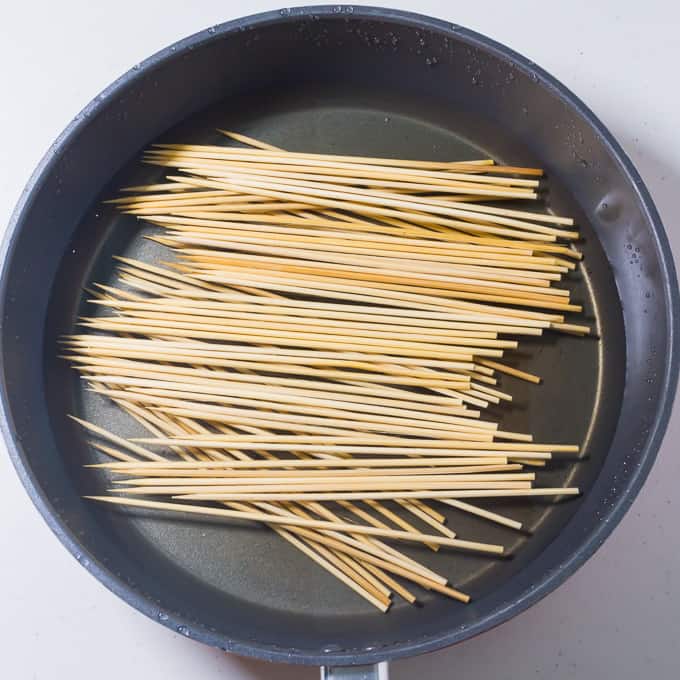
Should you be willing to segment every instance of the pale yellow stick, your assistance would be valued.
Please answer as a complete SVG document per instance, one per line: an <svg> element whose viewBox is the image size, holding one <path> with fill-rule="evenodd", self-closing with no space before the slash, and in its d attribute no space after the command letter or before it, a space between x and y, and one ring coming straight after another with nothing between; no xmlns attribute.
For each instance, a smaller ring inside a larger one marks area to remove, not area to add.
<svg viewBox="0 0 680 680"><path fill-rule="evenodd" d="M151 397L146 403L153 403L154 398L160 401L169 398L180 405L183 400L190 398L200 403L205 402L232 404L239 407L256 406L255 413L261 408L273 410L265 415L249 417L253 409L231 408L226 406L206 407L204 413L197 417L214 422L228 422L231 417L234 423L261 425L254 420L263 421L270 419L270 427L275 425L314 424L322 426L326 423L341 428L375 431L403 435L427 436L440 439L449 436L455 436L461 441L469 441L473 443L490 443L493 437L493 433L430 420L417 421L412 425L403 425L404 419L397 416L386 416L358 411L344 410L314 405L306 406L291 402L271 401L261 398L227 397L217 398L194 393L162 388L136 388L129 392L132 399ZM195 417L194 413L200 410L194 408L191 414L181 407L175 408L171 407L164 412ZM99 391L103 394L109 394L113 392ZM305 414L317 414L317 417Z"/></svg>
<svg viewBox="0 0 680 680"><path fill-rule="evenodd" d="M450 467L384 468L361 470L350 469L308 470L295 468L282 470L240 469L197 470L193 469L181 471L170 469L149 470L134 468L127 470L120 469L111 471L135 476L120 480L114 480L115 483L133 486L142 485L169 485L178 484L191 480L196 480L196 484L222 484L243 483L253 479L259 484L274 483L278 480L289 482L334 480L338 478L379 481L385 477L402 480L424 477L432 479L454 476L466 479L498 479L498 473L519 469L522 465L516 464L494 465L483 463L479 465L458 465ZM518 479L534 479L533 473L519 473L527 476ZM317 461L317 466L325 467L323 461Z"/></svg>
<svg viewBox="0 0 680 680"><path fill-rule="evenodd" d="M480 474L433 475L429 474L389 475L384 476L356 473L352 475L301 476L253 477L234 476L208 477L153 477L117 480L117 484L142 487L186 486L207 487L215 488L220 487L279 487L283 488L294 487L315 487L315 490L323 490L322 485L328 483L328 490L348 489L355 486L359 489L364 487L376 490L389 490L394 487L401 490L408 489L411 483L414 490L421 488L455 488L458 484L462 489L468 485L477 487L479 483L488 483L518 481L531 481L535 479L535 473L489 473Z"/></svg>
<svg viewBox="0 0 680 680"><path fill-rule="evenodd" d="M266 182L262 182L257 174L252 174L242 170L233 170L224 176L226 181L230 179L248 187L251 183L256 187L272 186L281 187L286 191L300 191L306 197L308 192L316 196L333 196L366 202L373 202L400 207L407 205L414 210L425 211L437 207L446 209L444 213L453 216L478 217L467 213L478 213L491 223L504 224L543 233L552 233L567 238L575 238L578 233L554 228L538 228L533 222L543 222L561 225L573 225L573 219L546 214L484 205L470 204L458 205L455 201L413 196L375 189L369 190L365 187L356 187L340 185L331 181L321 181L318 177L312 181L297 178L290 174L283 178L267 173ZM496 218L508 218L503 221Z"/></svg>
<svg viewBox="0 0 680 680"><path fill-rule="evenodd" d="M392 328L384 326L380 329L376 325L366 324L354 324L345 322L325 324L322 319L305 323L306 332L335 337L350 337L356 335L363 338L367 335L372 339L415 341L421 338L429 343L457 346L517 348L517 341L497 340L495 333L440 329L422 329L422 333L417 333L415 328ZM278 331L295 330L300 329L300 320L293 318L289 320L269 320L265 317L238 315L193 314L188 310L180 312L173 311L127 310L125 317L112 317L117 318L146 320L150 323L156 323L159 319L217 331L226 328L237 328L240 332L247 333L253 329Z"/></svg>
<svg viewBox="0 0 680 680"><path fill-rule="evenodd" d="M391 555L391 559L395 558L401 563L412 570L416 570L428 578L438 582L442 585L446 585L447 581L442 577L428 569L418 562L409 557L392 546L381 541L374 537L370 537L371 542L378 544L378 548ZM381 528L390 528L387 524L380 519L372 515L368 512L358 505L345 501L339 501L338 505L347 510L370 525Z"/></svg>
<svg viewBox="0 0 680 680"><path fill-rule="evenodd" d="M76 359L79 370L88 373L109 373L113 375L150 376L157 378L161 375L180 376L199 379L203 378L222 379L238 383L249 383L271 385L295 389L307 388L304 393L312 392L325 395L338 393L336 398L346 401L410 408L417 404L424 410L451 415L457 411L451 407L458 405L461 401L441 398L440 402L430 403L407 390L385 390L379 387L363 386L360 380L354 385L347 385L326 381L248 374L209 369L167 365L163 365L153 362L132 362L121 359L84 356ZM478 426L495 429L491 424ZM356 378L349 373L346 378Z"/></svg>
<svg viewBox="0 0 680 680"><path fill-rule="evenodd" d="M396 498L417 499L464 498L488 498L538 496L574 496L580 493L578 488L565 487L561 488L480 489L401 491L379 492L336 492L328 493L318 492L250 493L193 493L177 495L177 499L186 500L207 501L238 500L307 501L368 500L392 500ZM427 542L431 542L428 535Z"/></svg>
<svg viewBox="0 0 680 680"><path fill-rule="evenodd" d="M338 564L337 562L337 558L332 555L328 554L326 554L326 556L330 561L334 561L336 564L336 566L339 566L341 570L345 571L347 574L347 569L342 566L342 564ZM356 576L353 571L349 573L350 578L352 578L356 581ZM285 531L284 534L280 534L285 538L286 538ZM281 528L275 528L275 530ZM130 406L132 405L127 405ZM324 550L326 549L321 549ZM328 552L327 550L326 553Z"/></svg>
<svg viewBox="0 0 680 680"><path fill-rule="evenodd" d="M421 318L479 321L502 324L517 324L517 317L522 317L522 325L544 328L549 328L552 322L563 320L559 315L536 312L529 310L519 310L509 307L495 307L459 300L449 300L448 304L453 308L446 310L422 308L418 309L404 309L387 306L383 299L376 305L360 305L348 303L337 303L339 309L347 311L361 307L367 312L374 311L387 315ZM232 296L240 294L227 291L199 291L176 289L168 292L171 297L199 299L224 300L236 299ZM288 307L305 306L311 308L328 308L329 302L302 301L286 298L277 298L277 304ZM251 303L259 300L264 304L271 304L270 299L246 296ZM241 302L244 296L240 295Z"/></svg>
<svg viewBox="0 0 680 680"><path fill-rule="evenodd" d="M361 202L359 194L319 189L304 188L304 193L299 192L300 187L248 180L240 177L237 182L228 179L218 182L210 182L211 186L239 192L249 192L279 200L287 206L296 205L304 206L303 200L310 206L330 207L370 216L406 217L413 222L426 225L434 224L453 228L459 231L552 243L556 241L557 235L539 228L520 230L512 218L494 217L493 224L505 224L509 226L493 226L476 222L468 222L463 219L470 216L465 211L445 206L435 206L402 199L381 198L375 199L378 204L373 204L371 197L366 197L366 202ZM213 211L180 211L181 213L200 218L214 218L221 213ZM575 232L558 233L559 236L569 235L573 239ZM475 216L474 211L469 214Z"/></svg>
<svg viewBox="0 0 680 680"><path fill-rule="evenodd" d="M114 504L195 514L261 522L273 524L358 533L419 543L426 542L437 543L443 546L502 555L503 550L501 546L419 533L385 529L341 522L332 522L301 518L283 517L261 512L247 512L233 511L221 508L210 507L179 503L171 503L118 497L84 496L90 499Z"/></svg>
<svg viewBox="0 0 680 680"><path fill-rule="evenodd" d="M155 151L150 153L171 158L202 158L219 160L224 158L237 160L276 163L284 165L302 165L306 167L327 167L347 169L356 171L367 170L376 170L376 166L388 166L386 172L394 174L411 174L415 176L428 176L467 180L478 182L484 181L512 186L538 186L538 181L499 177L488 177L477 174L471 176L460 171L480 173L490 171L490 167L479 168L469 163L452 162L445 163L418 161L409 162L383 158L357 160L344 156L333 157L323 154L313 155L291 152L264 152L256 150L237 149L225 147L216 147L212 149L201 148L197 150L191 150L181 145L156 145L155 149L161 149L166 151ZM517 168L513 168L513 174L517 174Z"/></svg>
<svg viewBox="0 0 680 680"><path fill-rule="evenodd" d="M241 202L247 199L244 195L235 193L227 190L207 190L203 191L193 191L178 193L152 193L141 196L126 196L104 201L105 204L110 204L122 207L147 207L152 204L156 204L160 207L165 206L190 205L202 202L206 204L215 199L227 199L226 202ZM251 198L257 200L255 196Z"/></svg>
<svg viewBox="0 0 680 680"><path fill-rule="evenodd" d="M396 500L397 504L410 512L426 524L430 526L443 535L452 538L456 538L456 533L450 529L441 522L431 516L431 515L416 504L422 501L410 501Z"/></svg>
<svg viewBox="0 0 680 680"><path fill-rule="evenodd" d="M179 182L167 182L161 183L123 187L118 191L123 192L138 192L142 193L164 191L186 191L194 189L193 185Z"/></svg>
<svg viewBox="0 0 680 680"><path fill-rule="evenodd" d="M68 417L75 421L83 427L105 439L146 459L158 461L165 461L163 457L135 443L131 442L92 423L69 414Z"/></svg>
<svg viewBox="0 0 680 680"><path fill-rule="evenodd" d="M455 201L468 198L472 200L495 200L499 198L520 199L534 199L538 196L532 187L518 187L462 181L449 181L445 183L431 182L424 178L406 180L402 179L398 180L380 179L368 176L360 178L342 174L320 173L310 174L295 166L288 166L292 170L284 170L275 164L259 164L233 163L217 163L199 174L215 178L233 175L262 176L293 180L310 180L316 183L322 176L324 181L336 185L354 185L412 193L450 194L450 198ZM366 175L380 175L369 171Z"/></svg>
<svg viewBox="0 0 680 680"><path fill-rule="evenodd" d="M269 275L241 270L232 274L226 270L210 274L197 274L196 279L217 284L246 284L255 287L316 296L348 299L385 305L387 300L399 302L401 306L415 305L420 304L423 309L441 312L451 308L455 309L459 308L458 301L445 296L436 297L429 294L406 292L394 287L388 289L372 287L368 281L360 285L354 285L332 281L329 277L312 279L283 277L279 272ZM581 306L542 299L535 295L530 298L520 298L506 295L458 291L455 296L461 300L496 302L507 304L520 304L524 306L575 312L581 312ZM517 310L517 316L523 316L523 310ZM451 297L455 291L447 291ZM486 308L490 313L494 308Z"/></svg>
<svg viewBox="0 0 680 680"><path fill-rule="evenodd" d="M386 559L393 563L409 570L435 582L445 585L447 580L415 561L374 537L355 533L348 535L339 532L323 530L318 533L331 537L349 546L357 548L375 557ZM319 516L332 521L342 521L320 504L316 503L309 503L304 506L318 511ZM263 502L256 505L264 511L282 515L291 515L279 505ZM295 527L290 529L297 532L300 527ZM389 529L387 525L382 524L382 528Z"/></svg>
<svg viewBox="0 0 680 680"><path fill-rule="evenodd" d="M204 262L209 263L257 262L268 263L268 269L306 273L315 273L326 270L338 277L342 271L343 277L405 284L423 287L456 289L455 284L522 291L529 293L568 297L569 291L552 287L547 274L516 269L505 269L498 267L472 266L450 263L414 263L405 258L376 257L353 253L348 254L332 253L323 243L309 249L305 243L302 248L278 244L254 243L254 239L229 239L177 236L147 238L177 249L180 254L196 263ZM365 277L350 277L349 272L365 274ZM239 249L240 253L226 252L224 248ZM204 248L189 248L185 246L204 246ZM559 276L553 276L553 280L559 280Z"/></svg>
<svg viewBox="0 0 680 680"><path fill-rule="evenodd" d="M212 239L222 244L229 243L294 244L290 247L364 256L363 258L371 257L373 262L397 260L426 268L430 262L441 267L448 264L463 265L470 267L503 268L510 271L522 270L525 276L543 277L552 280L558 280L569 270L565 265L553 264L551 259L537 256L524 256L509 254L500 248L493 249L470 245L466 248L463 244L450 245L447 241L431 242L406 239L385 236L381 241L378 236L348 231L315 230L218 220L214 223L220 226L195 226L191 224L167 223L162 218L153 220L169 230L164 238L181 243L190 239Z"/></svg>
<svg viewBox="0 0 680 680"><path fill-rule="evenodd" d="M352 572L359 576L363 583L379 597L385 598L388 602L390 601L391 591L383 585L383 583L372 574L365 570L364 566L353 558L343 553L337 552L337 557L345 563ZM272 511L276 510L277 514L285 514L286 512L301 517L311 518L313 516L305 509L304 509L293 504L287 505L285 509L272 506ZM334 517L325 517L331 521L339 521L340 518Z"/></svg>
<svg viewBox="0 0 680 680"><path fill-rule="evenodd" d="M169 228L196 227L220 228L231 225L243 229L261 228L275 231L297 227L296 232L316 233L319 228L327 231L318 231L319 235L391 245L403 245L412 244L414 251L435 254L469 252L480 256L485 253L505 259L515 260L534 259L538 262L566 267L566 263L553 256L535 255L535 250L555 249L562 254L561 247L533 243L529 245L517 240L459 234L454 231L434 232L415 226L409 232L381 224L355 219L351 221L319 218L315 217L297 218L274 214L253 215L244 213L232 216L218 215L213 218L201 218L188 216L158 215L147 216L147 221Z"/></svg>
<svg viewBox="0 0 680 680"><path fill-rule="evenodd" d="M460 510L483 518L491 521L517 530L521 530L523 526L521 522L513 520L497 513L486 510L459 500L449 499L439 499L440 502Z"/></svg>
<svg viewBox="0 0 680 680"><path fill-rule="evenodd" d="M313 379L326 378L346 382L356 387L356 393L360 395L364 389L368 393L395 399L414 394L403 390L402 385L434 388L454 382L444 374L441 379L431 377L418 370L388 370L393 376L380 374L381 364L362 362L323 360L302 360L305 365L299 365L296 358L284 357L277 363L266 363L245 359L224 360L201 356L188 357L180 352L155 354L146 350L129 350L103 347L99 348L79 348L79 355L66 355L62 357L75 362L89 373L105 372L117 358L139 359L150 362L162 361L180 364L191 362L194 366L215 367L231 367L243 370L257 370L274 373L306 375ZM418 401L422 404L439 405L434 410L447 408L462 405L462 399L452 394L446 397L427 394L419 395ZM230 380L250 382L246 376L261 377L254 373L248 374L233 371ZM361 370L362 373L317 368L326 365L337 365ZM272 376L271 384L281 383L285 379ZM326 387L327 391L334 391L332 387ZM328 382L332 386L339 383Z"/></svg>
<svg viewBox="0 0 680 680"><path fill-rule="evenodd" d="M407 272L412 276L418 274L454 275L467 277L478 276L482 279L513 282L548 288L551 282L560 281L562 272L534 269L533 265L498 259L489 259L486 263L479 257L452 256L444 255L439 256L421 253L406 254L400 251L386 250L368 254L365 245L333 245L318 239L311 240L300 237L285 237L275 236L275 242L267 238L226 234L222 235L195 233L188 231L174 230L162 237L149 237L150 239L171 247L181 254L187 246L207 246L218 249L239 250L239 259L251 259L253 255L243 258L243 251L259 251L276 255L294 255L296 259L316 262L322 261L340 264L359 265L381 270Z"/></svg>
<svg viewBox="0 0 680 680"><path fill-rule="evenodd" d="M501 363L480 358L479 363L485 366L506 374L519 378L523 380L537 384L541 382L541 378L530 373L513 368Z"/></svg>
<svg viewBox="0 0 680 680"><path fill-rule="evenodd" d="M517 456L524 455L528 452L553 452L578 453L580 447L573 445L518 443L477 443L463 442L454 438L439 440L421 439L417 440L375 435L354 435L347 437L322 437L312 438L296 435L227 435L209 434L190 437L144 438L132 439L136 441L164 445L195 445L194 442L200 442L196 445L220 446L238 448L248 443L252 447L273 450L286 450L284 445L291 445L295 447L306 446L313 448L320 446L332 446L359 441L371 444L384 444L395 448L412 449L415 441L420 448L437 449L446 448L466 450L471 449L517 452ZM337 451L358 452L349 451L348 447L341 447Z"/></svg>
<svg viewBox="0 0 680 680"><path fill-rule="evenodd" d="M139 460L123 452L104 445L95 441L90 441L89 443L92 447L97 449L117 460L121 462L135 463ZM107 465L106 463L101 465Z"/></svg>
<svg viewBox="0 0 680 680"><path fill-rule="evenodd" d="M248 342L254 337L252 333L204 330L185 324L165 325L159 321L155 323L137 319L107 317L79 323L81 326L94 329L168 337L189 337L197 339ZM474 356L503 357L503 350L473 347L453 346L445 350L443 345L432 346L425 343L400 343L395 341L388 343L377 342L372 343L370 338L364 338L363 342L355 341L363 353L390 354L407 357L433 357L437 359L455 361L459 360L468 361ZM355 340L349 336L330 336L344 339L334 340L326 336L322 339L313 333L281 331L263 329L257 336L261 342L266 338L275 339L278 343L295 347L304 347L348 351ZM465 386L470 382L461 380L457 386Z"/></svg>
<svg viewBox="0 0 680 680"><path fill-rule="evenodd" d="M183 261L198 269L212 270L218 273L233 271L242 272L244 268L251 268L253 261L259 261L259 267L268 277L291 278L300 280L340 284L346 279L361 282L354 285L366 288L388 288L393 291L401 291L434 297L456 297L494 301L493 297L477 297L482 294L501 296L512 299L511 304L529 305L529 301L545 301L545 307L550 308L553 303L567 303L569 299L569 290L488 279L478 279L467 276L446 276L414 272L415 276L409 276L410 272L405 272L401 275L389 271L384 272L378 268L355 265L340 267L335 263L323 262L310 263L296 258L257 257L252 255L186 248L181 251ZM205 279L197 272L193 275L200 280ZM578 307L564 309L571 311L579 311Z"/></svg>
<svg viewBox="0 0 680 680"><path fill-rule="evenodd" d="M482 323L449 321L430 319L413 319L394 316L372 315L368 313L334 311L330 309L326 311L291 307L287 308L272 308L255 305L204 300L191 301L167 297L159 297L149 301L95 299L90 302L126 312L135 311L153 311L157 313L165 307L177 314L188 314L227 318L268 320L319 326L343 327L347 326L369 330L385 330L397 332L419 329L426 334L446 334L487 338L494 338L500 333L541 335L544 329L517 325L506 326Z"/></svg>
<svg viewBox="0 0 680 680"><path fill-rule="evenodd" d="M155 353L149 350L117 348L112 346L102 347L83 347L73 348L79 355L66 355L62 357L84 365L95 366L99 360L106 367L108 361L118 358L143 359L149 361L161 361L184 364L189 362L196 366L231 367L240 369L260 370L273 373L298 374L349 382L358 386L359 393L361 387L368 385L371 390L386 396L394 396L402 391L400 386L418 386L428 388L444 387L454 382L444 374L440 380L417 369L399 368L389 369L384 372L391 375L380 374L382 364L365 361L361 362L346 360L302 358L280 356L277 363L268 363L247 357L228 359L206 355L188 356L180 351ZM449 398L425 394L420 395L420 403L458 405L463 401L452 393ZM363 372L324 369L323 366L336 366L357 369ZM233 380L240 378L243 374L237 373ZM397 386L396 391L392 393L393 388L390 384Z"/></svg>
<svg viewBox="0 0 680 680"><path fill-rule="evenodd" d="M414 572L410 566L404 568L390 560L382 559L366 553L363 544L361 549L352 547L329 536L318 536L318 542L331 546L335 549L346 553L410 580L429 589L434 590L465 603L469 602L469 596L448 586L443 585L437 581ZM302 535L317 536L312 532L301 527L298 532Z"/></svg>
<svg viewBox="0 0 680 680"><path fill-rule="evenodd" d="M406 531L418 531L415 527L399 515L390 510L388 507L380 503L373 501L366 501L367 504L376 512L391 521L395 525ZM438 553L440 546L435 543L425 543L425 546Z"/></svg>
<svg viewBox="0 0 680 680"><path fill-rule="evenodd" d="M351 580L356 582L358 580L361 586L361 580L356 578L356 574L352 571L348 571L347 565L343 566L338 560L338 557L330 553L325 548L321 548L313 544L318 548L319 552L323 551L323 554L328 562L334 563L336 567L339 567L341 571L347 574ZM281 535L284 539L288 540L290 534L281 528L274 526L274 530ZM325 562L317 560L322 566L325 566ZM379 599L383 599L383 603L387 606L388 602L385 602L384 597ZM309 555L309 552L305 553Z"/></svg>
<svg viewBox="0 0 680 680"><path fill-rule="evenodd" d="M305 310L311 313L317 311L320 317L333 313L354 314L370 318L389 319L389 323L397 323L396 319L403 319L408 323L420 324L434 321L445 323L470 323L501 327L517 325L518 321L512 316L505 316L494 308L485 313L474 311L456 311L442 312L424 310L406 309L384 306L306 301L287 298L277 298L276 306L266 298L227 292L207 291L196 292L176 289L169 296L156 298L154 301L166 305L194 305L206 308L221 309L209 305L222 305L226 307L240 310L261 309L265 312L283 311L288 314L305 315ZM526 328L548 329L551 324L549 320L534 319L529 317L520 324Z"/></svg>
<svg viewBox="0 0 680 680"><path fill-rule="evenodd" d="M272 527L276 532L297 548L315 562L324 568L349 587L367 600L377 608L384 613L388 611L389 605L377 597L365 588L358 584L354 578L349 578L344 572L331 562L329 553L319 555L320 546L315 546L313 550L309 545L289 531L281 528Z"/></svg>
<svg viewBox="0 0 680 680"><path fill-rule="evenodd" d="M512 230L488 226L500 225L516 228L516 237L529 239L553 241L555 236L569 239L578 238L578 232L541 226L529 221L504 215L521 215L523 211L505 210L500 208L463 203L459 206L453 202L434 199L427 199L375 190L370 192L365 189L356 189L329 184L271 178L261 181L257 177L234 173L225 177L219 183L227 190L275 198L284 202L346 208L359 213L402 217L405 213L410 221L422 223L424 214L444 215L450 218L475 220L469 224L474 227L471 231L479 233L500 234L512 236ZM545 221L566 220L567 225L572 222L569 218L556 218L544 215ZM542 218L537 214L524 212L523 216L531 215L530 219ZM458 223L450 226L466 227ZM480 217L485 221L481 225Z"/></svg>
<svg viewBox="0 0 680 680"><path fill-rule="evenodd" d="M473 458L469 457L433 458L401 458L392 460L384 459L329 459L325 460L291 459L208 461L161 461L152 464L134 459L121 461L89 465L85 467L103 468L130 474L146 474L157 475L161 473L176 474L217 474L222 469L226 470L226 474L237 474L254 470L277 468L347 468L360 467L381 469L386 468L404 469L415 468L431 469L435 473L438 467L464 469L468 466L507 466L507 456Z"/></svg>
<svg viewBox="0 0 680 680"><path fill-rule="evenodd" d="M485 159L462 161L430 161L395 159L376 157L363 157L350 155L316 154L289 151L234 132L218 128L219 132L235 140L258 148L276 152L276 155L282 155L293 156L307 159L312 158L343 160L347 162L373 163L380 165L398 164L402 166L419 167L440 167L446 169L461 166L475 166L494 166L494 161L490 159ZM530 174L543 174L540 170L532 168L520 168ZM185 148L189 145L159 145L158 148ZM486 171L487 167L482 167L479 171ZM214 147L210 148L222 149L223 147ZM199 149L206 148L199 145Z"/></svg>
<svg viewBox="0 0 680 680"><path fill-rule="evenodd" d="M228 137L243 144L260 149L279 152L285 150L257 139L247 136L243 134L218 128L219 132Z"/></svg>

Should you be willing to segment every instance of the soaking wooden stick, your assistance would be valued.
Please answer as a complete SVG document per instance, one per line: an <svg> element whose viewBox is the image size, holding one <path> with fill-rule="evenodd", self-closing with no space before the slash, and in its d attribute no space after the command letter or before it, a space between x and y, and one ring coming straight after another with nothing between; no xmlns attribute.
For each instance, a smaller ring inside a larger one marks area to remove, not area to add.
<svg viewBox="0 0 680 680"><path fill-rule="evenodd" d="M497 165L491 159L435 161L291 152L237 132L223 131L228 145L161 144L147 151L144 162L170 169L164 180L128 188L108 203L115 209L153 226L149 246L169 253L153 262L120 257L114 283L95 283L89 293L92 313L80 321L84 332L62 339L61 350L93 392L113 402L147 430L148 436L130 438L79 419L108 463L94 463L118 494L101 500L133 507L261 521L375 608L388 611L393 593L414 604L416 597L400 579L467 603L469 596L449 586L446 579L384 541L397 540L499 554L503 549L459 537L446 523L449 512L463 512L510 529L521 529L521 522L467 502L472 499L554 497L560 501L580 493L575 487L541 487L534 468L548 465L554 455L579 453L577 445L534 442L530 432L516 432L500 423L500 409L513 398L512 377L538 383L538 376L509 366L511 353L526 336L566 333L583 336L591 330L570 316L582 310L561 280L581 259L572 218L540 210L539 169ZM170 502L149 499L179 495ZM537 210L524 209L532 199Z"/></svg>
<svg viewBox="0 0 680 680"><path fill-rule="evenodd" d="M503 553L503 546L404 531L381 529L376 527L340 522L332 522L303 518L284 517L258 512L247 512L233 511L221 508L179 503L172 503L120 497L86 496L86 498L107 503L168 511L270 523L286 526L296 526L358 533L420 543L429 542L460 549L499 555Z"/></svg>
<svg viewBox="0 0 680 680"><path fill-rule="evenodd" d="M400 491L380 492L283 492L261 493L255 492L237 493L225 492L180 494L174 497L180 500L205 501L239 500L256 501L263 500L286 501L327 501L350 500L438 499L523 497L536 496L576 496L580 494L580 490L575 487L565 487L563 488L542 488L476 489Z"/></svg>

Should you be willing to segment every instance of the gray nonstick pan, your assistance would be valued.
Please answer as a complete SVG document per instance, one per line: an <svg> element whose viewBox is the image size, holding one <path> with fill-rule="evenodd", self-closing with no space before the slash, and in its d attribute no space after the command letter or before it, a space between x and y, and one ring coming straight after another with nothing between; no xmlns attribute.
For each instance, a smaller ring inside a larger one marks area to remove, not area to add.
<svg viewBox="0 0 680 680"><path fill-rule="evenodd" d="M637 172L606 128L572 93L530 61L487 38L460 27L418 15L384 9L335 6L275 11L216 26L167 48L128 72L93 100L55 142L31 178L12 217L2 250L0 355L3 431L17 471L35 504L68 550L109 589L159 623L223 650L273 661L323 665L329 677L350 677L344 666L365 666L364 677L378 677L371 664L439 649L480 633L523 611L562 583L601 545L633 501L654 462L669 416L678 372L678 289L669 247L657 212ZM507 546L511 557L494 560L447 550L436 556L413 549L413 554L455 579L473 598L468 606L422 591L422 608L397 603L383 616L263 526L201 522L199 541L195 520L114 510L83 500L97 480L81 467L96 455L67 413L82 413L115 432L127 426L117 411L84 391L75 373L58 357L60 336L71 331L85 304L84 287L113 275L112 255L127 253L154 260L155 253L142 243L138 222L101 204L121 186L157 181L161 170L139 164L140 151L154 141L217 142L217 127L234 129L292 150L444 160L486 156L515 165L537 165L547 170L549 208L574 217L583 236L584 267L568 281L596 334L585 340L564 335L523 342L516 365L543 376L542 386L505 381L515 396L515 405L503 413L505 429L526 430L545 440L582 443L584 459L546 472L550 486L579 485L583 496L570 502L502 502L487 505L521 519L530 531L519 533L450 511L459 534Z"/></svg>

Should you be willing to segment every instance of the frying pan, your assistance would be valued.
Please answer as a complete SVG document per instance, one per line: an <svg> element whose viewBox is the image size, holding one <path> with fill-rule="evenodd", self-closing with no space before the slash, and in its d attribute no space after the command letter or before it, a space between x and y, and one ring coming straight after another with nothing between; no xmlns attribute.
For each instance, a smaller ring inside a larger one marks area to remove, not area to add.
<svg viewBox="0 0 680 680"><path fill-rule="evenodd" d="M658 214L641 179L611 134L574 95L533 63L489 39L458 26L413 14L376 8L316 7L271 12L217 26L164 49L123 76L91 102L55 142L30 180L12 217L3 246L0 292L1 318L2 429L16 469L35 504L64 545L106 586L146 615L181 633L224 650L274 661L322 665L329 677L349 677L351 665L357 677L378 677L370 664L438 649L482 632L518 614L558 586L600 546L633 501L653 463L668 420L678 372L678 289L670 251ZM544 377L540 387L506 380L516 405L499 413L505 428L532 431L539 440L582 443L583 459L545 472L545 483L579 485L584 492L578 500L487 504L522 520L530 531L519 533L450 511L450 521L461 536L506 545L511 557L494 560L449 552L435 555L413 548L413 555L442 571L473 596L468 606L422 592L423 608L396 603L389 614L382 616L264 527L228 525L105 509L81 499L105 483L81 466L97 457L66 413L80 413L114 431L132 434L135 428L109 404L84 391L68 366L57 358L59 336L73 330L76 317L86 309L83 287L112 276L111 254L127 253L153 261L161 256L139 237L145 228L101 204L122 185L158 181L162 172L138 163L140 151L152 141L218 142L217 126L234 129L293 150L449 160L489 156L501 162L541 166L547 170L547 208L575 217L583 236L584 265L567 281L597 333L584 340L562 335L524 342L513 363Z"/></svg>

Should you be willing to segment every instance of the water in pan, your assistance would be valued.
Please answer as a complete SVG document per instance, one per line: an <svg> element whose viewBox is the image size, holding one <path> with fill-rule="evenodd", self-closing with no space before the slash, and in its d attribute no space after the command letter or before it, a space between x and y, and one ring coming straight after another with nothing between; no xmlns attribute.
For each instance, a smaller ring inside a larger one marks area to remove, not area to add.
<svg viewBox="0 0 680 680"><path fill-rule="evenodd" d="M622 333L617 309L598 309L597 300L615 300L612 281L603 253L578 213L578 207L552 179L548 198L555 211L576 216L585 238L586 267L568 278L576 300L583 302L585 319L597 328L599 336L585 339L549 334L542 338L523 341L515 365L543 376L544 382L538 387L507 377L500 386L514 395L513 405L495 411L505 429L534 432L537 441L585 443L586 461L552 465L550 471L540 473L541 485L577 484L587 491L606 453L618 409L619 377L624 359L606 338ZM297 93L294 100L283 97L275 101L254 98L232 111L228 102L195 116L166 134L164 140L217 144L221 138L215 127L229 127L292 150L439 159L463 159L489 155L514 164L538 162L522 148L517 148L479 121L428 108L428 119L382 98L377 104L369 93L354 99L354 106L340 105L341 93ZM179 569L211 589L216 597L225 596L282 612L304 614L310 612L324 617L375 616L369 605L267 529L117 512L113 524L123 540L143 551L151 569ZM437 555L425 549L408 549L417 558L451 578L452 583L478 598L509 579L547 545L573 513L578 502L558 503L540 500L484 503L525 523L532 535L518 533L450 510L450 525L461 537L505 544L513 558L497 560L443 550ZM84 240L73 247L92 251L91 265L79 283L85 285L112 279L112 254L124 254L152 261L167 259L167 252L141 237L152 229L97 204L83 221L78 233ZM113 405L86 391L74 374L71 378L73 410L111 430L128 435L142 431ZM121 186L160 180L162 173L134 162L118 174L101 195L108 198ZM104 477L73 471L80 492L101 491L107 485ZM424 592L417 593L429 609L462 606ZM83 442L74 454L75 463L90 462L98 457L87 445ZM423 615L397 600L391 615ZM73 309L93 313L73 287ZM59 332L67 331L73 319L61 319ZM606 389L609 399L599 399Z"/></svg>

